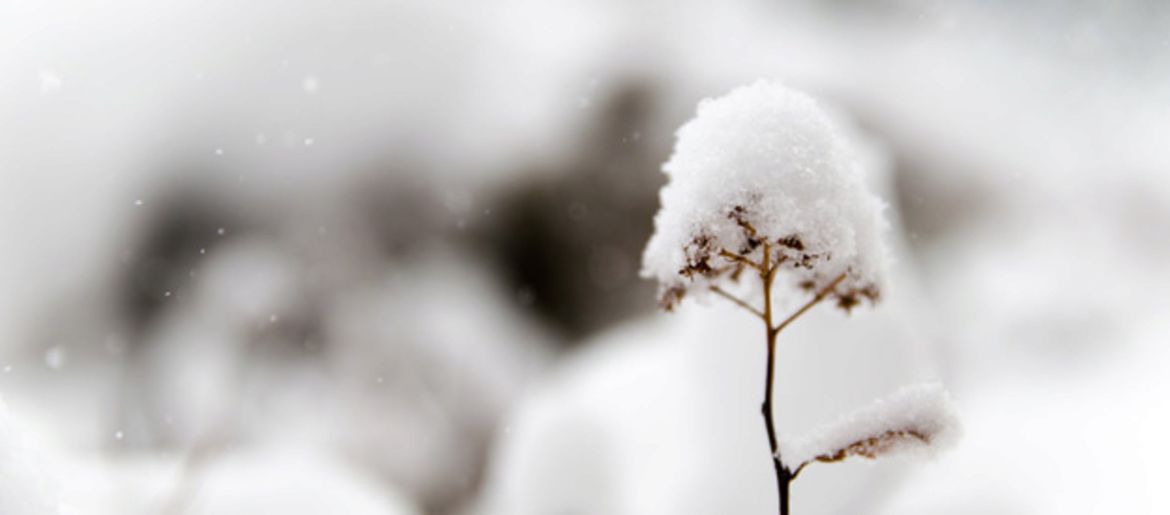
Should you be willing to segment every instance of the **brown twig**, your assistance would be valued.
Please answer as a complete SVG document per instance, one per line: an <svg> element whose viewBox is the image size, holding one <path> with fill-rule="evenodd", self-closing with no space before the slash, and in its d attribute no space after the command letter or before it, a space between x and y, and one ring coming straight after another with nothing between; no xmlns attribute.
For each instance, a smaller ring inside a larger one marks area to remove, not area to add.
<svg viewBox="0 0 1170 515"><path fill-rule="evenodd" d="M752 313L754 315L763 319L764 314L743 300L735 296L716 286L711 286L710 290Z"/></svg>
<svg viewBox="0 0 1170 515"><path fill-rule="evenodd" d="M774 468L779 499L779 511L781 515L789 515L790 484L809 462L802 463L793 470L785 465L780 455L773 409L776 351L776 340L779 333L794 321L828 296L847 276L842 274L818 291L814 297L778 324L773 326L772 287L777 274L786 260L785 256L777 255L773 262L772 245L766 241L761 241L763 248L762 262L757 262L743 255L721 249L718 255L733 262L756 270L763 286L764 301L762 310L716 286L711 286L710 290L743 308L762 320L765 326L767 350L765 390L761 411L764 418ZM736 219L750 238L757 238L754 227L741 218Z"/></svg>
<svg viewBox="0 0 1170 515"><path fill-rule="evenodd" d="M764 291L764 303L763 320L766 328L767 352L765 395L761 410L765 421L776 478L779 501L779 515L789 515L790 485L806 464L801 464L795 470L791 469L784 463L779 451L773 412L773 393L775 378L776 339L779 333L795 320L825 298L845 278L844 274L840 275L827 286L818 292L814 298L790 315L778 325L773 326L772 321L773 310L771 289L777 272L784 261L784 257L779 257L773 265L771 261L771 245L764 243L762 268L760 275Z"/></svg>
<svg viewBox="0 0 1170 515"><path fill-rule="evenodd" d="M744 256L730 252L725 249L721 249L719 253L720 256L733 262L740 263L753 268L758 271L762 271L762 266L758 263Z"/></svg>
<svg viewBox="0 0 1170 515"><path fill-rule="evenodd" d="M772 327L772 315L773 311L771 289L775 275L775 270L780 266L771 264L771 245L764 243L762 266L760 276L764 292L764 314L763 319L766 331L767 349L765 389L764 401L761 406L761 413L764 418L776 478L780 515L788 515L789 488L792 478L790 471L784 464L779 453L773 410L773 387L775 380L775 365L776 337L779 330Z"/></svg>
<svg viewBox="0 0 1170 515"><path fill-rule="evenodd" d="M791 477L794 481L803 470L810 462L806 461L798 466L796 469L792 471Z"/></svg>
<svg viewBox="0 0 1170 515"><path fill-rule="evenodd" d="M795 479L805 467L814 462L830 463L842 461L851 456L858 456L870 459L874 459L894 445L895 441L899 439L912 439L926 444L930 444L930 437L922 432L912 429L894 430L885 431L877 435L858 440L832 452L817 456L800 464L792 473L792 478Z"/></svg>
<svg viewBox="0 0 1170 515"><path fill-rule="evenodd" d="M778 256L775 261L767 272L767 276L765 278L766 283L770 286L774 279L776 274L780 269L782 264L787 260L787 256Z"/></svg>
<svg viewBox="0 0 1170 515"><path fill-rule="evenodd" d="M823 288L809 301L779 324L775 329L777 333L782 330L814 306L826 298L847 275L843 272L833 280L830 284Z"/></svg>

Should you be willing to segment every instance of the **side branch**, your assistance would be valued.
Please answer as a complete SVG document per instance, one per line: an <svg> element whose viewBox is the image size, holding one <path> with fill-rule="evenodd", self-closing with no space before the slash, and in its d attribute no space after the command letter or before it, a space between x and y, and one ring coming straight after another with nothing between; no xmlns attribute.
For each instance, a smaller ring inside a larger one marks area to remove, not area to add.
<svg viewBox="0 0 1170 515"><path fill-rule="evenodd" d="M791 474L791 479L795 480L807 465L811 463L811 461L805 461L798 466Z"/></svg>
<svg viewBox="0 0 1170 515"><path fill-rule="evenodd" d="M767 270L767 274L764 278L766 285L770 288L778 271L780 270L782 264L787 260L787 256L778 256L772 266Z"/></svg>
<svg viewBox="0 0 1170 515"><path fill-rule="evenodd" d="M830 284L818 291L815 297L802 306L773 329L773 333L778 333L795 320L821 301L831 293L841 281L845 280L846 274L842 273L833 280Z"/></svg>
<svg viewBox="0 0 1170 515"><path fill-rule="evenodd" d="M758 271L762 271L763 267L758 263L744 256L730 252L725 249L721 249L719 253L720 256L733 262L739 263L750 267Z"/></svg>
<svg viewBox="0 0 1170 515"><path fill-rule="evenodd" d="M829 463L842 461L852 456L874 459L884 453L888 452L902 441L914 441L928 446L932 439L931 435L915 429L901 429L899 430L888 430L875 435L862 438L840 448L817 456L800 464L791 474L794 480L806 466L815 462Z"/></svg>
<svg viewBox="0 0 1170 515"><path fill-rule="evenodd" d="M741 307L747 310L759 318L764 319L764 313L749 304L743 300L735 296L716 286L711 286L710 290Z"/></svg>

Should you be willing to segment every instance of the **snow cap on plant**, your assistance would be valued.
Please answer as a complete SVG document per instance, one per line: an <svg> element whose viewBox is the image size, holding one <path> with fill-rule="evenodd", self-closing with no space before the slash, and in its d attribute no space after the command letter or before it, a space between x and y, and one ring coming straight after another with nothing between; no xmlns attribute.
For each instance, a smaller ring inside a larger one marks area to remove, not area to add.
<svg viewBox="0 0 1170 515"><path fill-rule="evenodd" d="M781 275L809 292L828 288L828 294L847 310L864 298L873 301L880 297L886 254L880 235L887 225L883 216L884 202L866 189L860 167L830 119L813 98L774 81L762 80L698 104L697 115L679 129L673 154L663 167L670 180L660 193L661 208L654 220L656 229L644 252L642 275L659 281L661 303L668 310L685 295L736 282L745 266L762 261L766 242L773 265L781 258Z"/></svg>
<svg viewBox="0 0 1170 515"><path fill-rule="evenodd" d="M904 387L890 396L875 401L870 405L843 416L834 423L823 426L802 438L785 437L780 440L781 453L788 462L803 465L814 461L823 462L841 461L853 456L872 459L882 456L901 454L918 454L933 455L954 445L961 432L960 422L948 393L939 383L921 383Z"/></svg>

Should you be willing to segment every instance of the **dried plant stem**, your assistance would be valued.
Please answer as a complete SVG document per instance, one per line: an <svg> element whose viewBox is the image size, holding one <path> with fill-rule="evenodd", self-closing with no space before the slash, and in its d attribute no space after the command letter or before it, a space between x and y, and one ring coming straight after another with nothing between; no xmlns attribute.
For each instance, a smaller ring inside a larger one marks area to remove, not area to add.
<svg viewBox="0 0 1170 515"><path fill-rule="evenodd" d="M773 387L775 380L775 367L776 337L782 327L772 327L773 311L771 289L775 275L774 268L779 268L779 263L772 265L771 260L771 247L765 242L763 250L763 257L760 275L763 287L764 301L763 319L766 330L767 349L765 391L764 400L760 408L765 422L776 479L780 514L789 515L789 488L792 478L790 470L784 465L779 452L773 412Z"/></svg>
<svg viewBox="0 0 1170 515"><path fill-rule="evenodd" d="M711 286L711 291L738 305L738 306L747 310L757 317L763 318L764 314L743 300L735 296L716 286Z"/></svg>
<svg viewBox="0 0 1170 515"><path fill-rule="evenodd" d="M761 262L757 263L744 256L737 256L736 261L747 263L757 270L763 287L764 301L763 311L759 310L742 300L717 287L712 287L711 290L761 318L765 325L767 350L765 392L761 410L765 423L776 479L779 502L779 514L789 515L790 484L804 467L805 463L794 469L787 466L783 461L779 451L773 408L773 395L775 379L776 344L777 335L791 323L827 297L846 276L842 273L829 284L818 291L814 297L778 324L773 326L774 307L772 300L772 286L777 273L784 261L784 257L779 256L773 261L771 244L764 242L763 247L763 257ZM720 253L729 259L732 254L725 250Z"/></svg>
<svg viewBox="0 0 1170 515"><path fill-rule="evenodd" d="M759 271L763 270L762 266L754 261L742 255L732 253L724 249L720 251L720 256L733 262L742 264L746 266L750 267Z"/></svg>
<svg viewBox="0 0 1170 515"><path fill-rule="evenodd" d="M836 278L827 286L818 291L814 298L809 301L775 327L775 333L778 333L807 311L826 298L847 275L841 274Z"/></svg>

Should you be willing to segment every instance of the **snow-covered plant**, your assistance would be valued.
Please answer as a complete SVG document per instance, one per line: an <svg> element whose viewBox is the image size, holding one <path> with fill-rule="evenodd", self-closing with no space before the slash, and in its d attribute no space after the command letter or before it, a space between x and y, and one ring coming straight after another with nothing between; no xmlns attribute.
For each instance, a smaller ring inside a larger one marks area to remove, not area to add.
<svg viewBox="0 0 1170 515"><path fill-rule="evenodd" d="M766 382L762 411L772 454L782 515L788 513L789 484L808 463L839 461L851 456L871 458L897 451L944 442L954 420L945 392L933 385L906 390L802 442L778 442L772 407L777 335L802 314L826 299L848 312L864 301L877 302L882 294L886 253L881 236L887 225L883 216L884 202L866 189L861 172L843 138L813 98L772 81L759 81L716 99L702 100L695 117L680 128L672 157L662 166L670 181L660 192L661 208L655 218L655 231L644 252L642 275L659 281L661 306L669 311L687 295L702 296L712 293L732 301L764 321L767 349ZM790 294L807 298L804 303L782 318L772 296L785 285Z"/></svg>
<svg viewBox="0 0 1170 515"><path fill-rule="evenodd" d="M837 462L853 456L873 459L879 456L934 451L953 443L957 436L957 419L946 391L937 383L923 383L907 386L889 396L875 401L870 405L844 415L834 423L823 426L805 437L780 442L780 454L790 463L795 464L794 477L805 466L814 462Z"/></svg>

